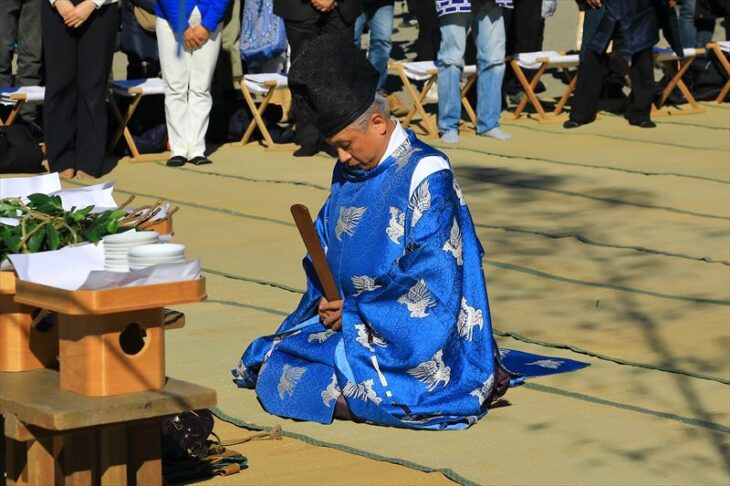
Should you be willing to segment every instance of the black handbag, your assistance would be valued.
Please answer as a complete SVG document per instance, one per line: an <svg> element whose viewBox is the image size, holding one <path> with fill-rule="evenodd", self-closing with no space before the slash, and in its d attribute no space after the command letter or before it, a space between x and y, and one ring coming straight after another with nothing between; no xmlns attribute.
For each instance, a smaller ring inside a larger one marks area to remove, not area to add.
<svg viewBox="0 0 730 486"><path fill-rule="evenodd" d="M16 123L6 127L0 127L0 173L4 174L9 173L36 173L47 172L42 164L43 158L43 154L38 144L34 139L27 127L20 123Z"/></svg>

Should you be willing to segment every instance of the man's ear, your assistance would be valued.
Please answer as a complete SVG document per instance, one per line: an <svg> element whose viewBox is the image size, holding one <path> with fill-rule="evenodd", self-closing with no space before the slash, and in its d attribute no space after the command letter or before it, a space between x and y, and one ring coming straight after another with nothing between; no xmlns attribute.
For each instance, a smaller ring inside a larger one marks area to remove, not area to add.
<svg viewBox="0 0 730 486"><path fill-rule="evenodd" d="M386 117L379 113L374 113L370 121L371 125L375 130L378 135L384 135L387 131L387 121Z"/></svg>

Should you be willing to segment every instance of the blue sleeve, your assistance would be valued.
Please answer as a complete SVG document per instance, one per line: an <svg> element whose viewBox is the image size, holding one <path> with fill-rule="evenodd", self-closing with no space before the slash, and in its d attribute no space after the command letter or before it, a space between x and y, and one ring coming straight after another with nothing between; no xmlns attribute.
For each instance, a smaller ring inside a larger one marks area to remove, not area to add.
<svg viewBox="0 0 730 486"><path fill-rule="evenodd" d="M211 0L209 7L201 20L201 24L210 32L214 32L217 28L218 25L222 20L229 2L229 0Z"/></svg>

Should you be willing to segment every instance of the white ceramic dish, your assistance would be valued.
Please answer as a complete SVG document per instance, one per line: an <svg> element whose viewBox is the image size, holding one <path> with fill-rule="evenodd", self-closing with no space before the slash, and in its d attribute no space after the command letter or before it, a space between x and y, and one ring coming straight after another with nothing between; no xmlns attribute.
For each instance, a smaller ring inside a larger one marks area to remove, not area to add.
<svg viewBox="0 0 730 486"><path fill-rule="evenodd" d="M163 244L141 245L130 248L128 254L131 257L159 257L180 256L184 255L185 250L185 246L180 244L171 244Z"/></svg>
<svg viewBox="0 0 730 486"><path fill-rule="evenodd" d="M108 235L103 238L105 245L109 244L110 245L126 244L136 242L158 241L159 237L158 233L151 231L139 231L137 232L128 232Z"/></svg>

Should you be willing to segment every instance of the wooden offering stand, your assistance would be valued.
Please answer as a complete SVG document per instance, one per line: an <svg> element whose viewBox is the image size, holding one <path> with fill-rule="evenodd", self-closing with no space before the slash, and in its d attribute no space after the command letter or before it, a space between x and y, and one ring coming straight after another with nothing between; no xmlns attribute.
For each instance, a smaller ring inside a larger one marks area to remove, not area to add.
<svg viewBox="0 0 730 486"><path fill-rule="evenodd" d="M52 316L42 317L47 314L39 308L19 304L14 301L16 290L16 275L14 271L0 271L0 372L17 372L55 366L58 353L58 326ZM39 322L34 322L37 317Z"/></svg>
<svg viewBox="0 0 730 486"><path fill-rule="evenodd" d="M163 417L184 411L215 406L216 400L214 390L165 377L164 330L184 326L184 316L174 311L164 311L165 305L195 302L205 299L205 278L195 280L115 289L69 291L23 281L16 281L15 302L54 311L58 316L59 358L60 372L47 369L13 373L0 373L0 412L5 418L5 467L9 484L141 484L161 485L160 421Z"/></svg>
<svg viewBox="0 0 730 486"><path fill-rule="evenodd" d="M58 315L60 380L60 388L89 396L106 396L160 389L164 385L165 373L164 350L164 306L168 305L201 301L206 298L204 277L197 280L111 289L69 291L23 281L18 281L15 302L55 311Z"/></svg>

